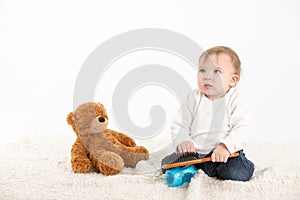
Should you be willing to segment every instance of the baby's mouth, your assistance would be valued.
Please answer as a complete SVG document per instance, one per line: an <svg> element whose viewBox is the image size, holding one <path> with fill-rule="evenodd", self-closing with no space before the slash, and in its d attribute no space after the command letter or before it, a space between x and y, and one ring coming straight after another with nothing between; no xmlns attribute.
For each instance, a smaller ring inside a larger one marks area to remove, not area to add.
<svg viewBox="0 0 300 200"><path fill-rule="evenodd" d="M204 87L207 88L214 87L210 84L204 84Z"/></svg>

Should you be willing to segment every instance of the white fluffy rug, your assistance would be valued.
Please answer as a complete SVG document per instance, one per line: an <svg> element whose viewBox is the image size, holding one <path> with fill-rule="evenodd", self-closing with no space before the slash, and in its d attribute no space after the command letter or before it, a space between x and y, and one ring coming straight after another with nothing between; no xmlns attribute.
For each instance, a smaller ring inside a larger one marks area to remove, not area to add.
<svg viewBox="0 0 300 200"><path fill-rule="evenodd" d="M144 144L152 152L150 160L140 162L135 169L131 169L127 168L120 174L112 176L106 176L93 172L86 174L75 174L71 171L70 162L70 149L74 140L74 136L69 136L38 134L34 135L25 137L17 143L0 146L0 199L9 200L14 199L35 200L46 199L121 199L195 199L300 199L300 142L278 142L268 143L264 142L250 143L245 151L247 157L253 161L256 165L255 173L252 179L248 182L222 181L208 177L201 171L194 177L188 187L170 188L165 184L158 171L161 158L172 151L170 147L151 141ZM153 149L157 149L158 146L162 149L155 154Z"/></svg>

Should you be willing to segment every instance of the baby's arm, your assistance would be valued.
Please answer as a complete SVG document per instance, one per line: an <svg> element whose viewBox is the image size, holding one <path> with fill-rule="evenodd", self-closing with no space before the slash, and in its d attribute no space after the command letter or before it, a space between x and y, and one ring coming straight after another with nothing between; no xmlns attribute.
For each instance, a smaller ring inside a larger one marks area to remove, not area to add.
<svg viewBox="0 0 300 200"><path fill-rule="evenodd" d="M238 95L238 93L236 93L236 95L232 97L229 113L231 113L230 119L230 123L229 125L231 128L228 135L224 138L217 142L224 144L229 152L232 153L236 152L244 148L248 139L248 135L250 134L251 130L251 115L250 108L248 104L243 98L242 96Z"/></svg>
<svg viewBox="0 0 300 200"><path fill-rule="evenodd" d="M188 152L194 152L195 150L194 144L191 141L191 124L194 116L193 112L193 108L195 103L195 98L193 93L190 93L187 98L186 100L181 106L179 110L174 116L171 126L171 132L173 145L177 152L183 153Z"/></svg>

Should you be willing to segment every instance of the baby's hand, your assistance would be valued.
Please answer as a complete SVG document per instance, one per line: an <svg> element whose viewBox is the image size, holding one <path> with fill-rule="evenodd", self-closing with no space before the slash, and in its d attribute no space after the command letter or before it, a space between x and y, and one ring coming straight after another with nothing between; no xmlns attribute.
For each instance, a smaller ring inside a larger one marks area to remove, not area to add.
<svg viewBox="0 0 300 200"><path fill-rule="evenodd" d="M195 152L195 148L194 144L190 141L184 141L180 143L177 147L177 151L180 153Z"/></svg>
<svg viewBox="0 0 300 200"><path fill-rule="evenodd" d="M228 158L230 154L230 153L227 148L223 143L220 143L213 152L211 156L212 160L212 162L222 162L226 163Z"/></svg>

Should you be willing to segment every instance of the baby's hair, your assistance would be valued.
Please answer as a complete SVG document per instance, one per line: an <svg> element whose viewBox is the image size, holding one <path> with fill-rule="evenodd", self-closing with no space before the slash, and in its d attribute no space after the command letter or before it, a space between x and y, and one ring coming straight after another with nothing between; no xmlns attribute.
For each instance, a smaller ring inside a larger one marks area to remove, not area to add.
<svg viewBox="0 0 300 200"><path fill-rule="evenodd" d="M234 52L231 48L224 46L217 46L209 49L202 53L202 54L199 59L199 63L206 61L211 55L216 55L216 56L222 53L226 54L227 55L231 58L232 63L235 69L235 73L239 76L240 76L241 70L241 63L239 58L235 51Z"/></svg>

